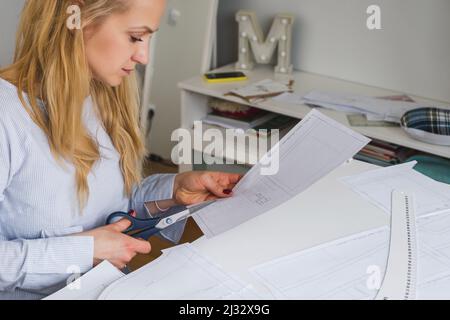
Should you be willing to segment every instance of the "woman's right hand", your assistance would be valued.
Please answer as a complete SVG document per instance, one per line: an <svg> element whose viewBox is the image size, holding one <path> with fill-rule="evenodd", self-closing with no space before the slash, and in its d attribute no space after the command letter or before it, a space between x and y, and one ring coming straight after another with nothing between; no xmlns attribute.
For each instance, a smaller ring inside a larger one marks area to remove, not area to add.
<svg viewBox="0 0 450 320"><path fill-rule="evenodd" d="M122 233L124 231L130 226L131 222L127 219L123 219L118 222L101 227L88 231L76 234L74 236L92 236L94 239L94 265L96 265L102 261L107 260L117 268L122 269L130 262L137 253L148 254L151 250L151 246L149 242L141 239L136 239L127 235Z"/></svg>

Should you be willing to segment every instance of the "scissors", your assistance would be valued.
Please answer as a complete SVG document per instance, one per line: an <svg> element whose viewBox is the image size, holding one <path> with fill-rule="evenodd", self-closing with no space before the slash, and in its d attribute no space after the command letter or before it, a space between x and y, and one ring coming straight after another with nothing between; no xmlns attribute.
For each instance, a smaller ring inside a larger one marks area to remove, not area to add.
<svg viewBox="0 0 450 320"><path fill-rule="evenodd" d="M153 235L174 224L187 218L196 212L208 206L217 200L211 200L197 204L186 206L184 210L164 217L143 219L133 217L131 214L123 212L115 212L108 216L107 220L107 224L111 224L123 219L128 219L131 223L130 227L122 232L135 238L147 239Z"/></svg>

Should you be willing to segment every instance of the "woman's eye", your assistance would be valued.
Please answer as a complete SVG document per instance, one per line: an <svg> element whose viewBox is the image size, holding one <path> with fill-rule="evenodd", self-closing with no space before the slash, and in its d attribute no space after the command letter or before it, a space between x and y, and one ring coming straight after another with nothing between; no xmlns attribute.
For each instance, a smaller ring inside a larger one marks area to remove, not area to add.
<svg viewBox="0 0 450 320"><path fill-rule="evenodd" d="M130 41L134 43L139 42L143 42L143 39L137 37L131 36L130 37Z"/></svg>

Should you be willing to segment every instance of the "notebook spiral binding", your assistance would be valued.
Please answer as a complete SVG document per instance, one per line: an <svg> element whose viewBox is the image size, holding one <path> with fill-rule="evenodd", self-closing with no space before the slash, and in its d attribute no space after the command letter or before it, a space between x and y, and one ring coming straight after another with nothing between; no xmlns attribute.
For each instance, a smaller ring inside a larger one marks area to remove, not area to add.
<svg viewBox="0 0 450 320"><path fill-rule="evenodd" d="M417 254L415 218L414 202L412 196L400 191L393 191L392 196L391 225L388 261L383 281L380 289L375 299L380 300L404 300L415 299L416 296Z"/></svg>

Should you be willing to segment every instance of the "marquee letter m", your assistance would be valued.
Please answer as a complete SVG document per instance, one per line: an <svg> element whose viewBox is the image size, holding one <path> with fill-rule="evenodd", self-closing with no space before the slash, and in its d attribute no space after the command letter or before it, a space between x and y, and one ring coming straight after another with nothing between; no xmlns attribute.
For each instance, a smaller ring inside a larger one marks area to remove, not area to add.
<svg viewBox="0 0 450 320"><path fill-rule="evenodd" d="M292 30L295 17L288 14L278 14L275 18L268 35L265 39L260 25L254 12L240 10L236 15L236 19L239 25L239 59L236 65L237 69L244 70L251 70L254 66L254 62L252 58L251 51L253 52L253 56L257 64L269 64L278 44L278 61L274 72L284 74L292 72L293 67L291 64Z"/></svg>

